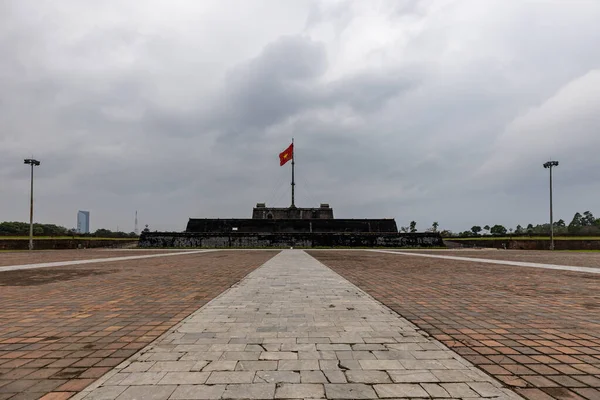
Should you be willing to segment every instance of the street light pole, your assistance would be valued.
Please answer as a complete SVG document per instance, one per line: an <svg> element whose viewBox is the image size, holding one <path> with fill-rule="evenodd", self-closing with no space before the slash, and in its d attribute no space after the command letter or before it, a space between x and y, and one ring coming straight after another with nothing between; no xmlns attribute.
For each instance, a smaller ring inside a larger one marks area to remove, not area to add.
<svg viewBox="0 0 600 400"><path fill-rule="evenodd" d="M29 245L29 250L33 250L33 172L34 166L40 166L40 161L33 159L25 159L23 164L27 164L31 165L30 198L30 222Z"/></svg>
<svg viewBox="0 0 600 400"><path fill-rule="evenodd" d="M550 250L554 250L554 246L553 223L553 191L552 172L552 168L559 165L559 161L549 161L543 164L544 168L548 168L550 173L550 229L550 235L551 237Z"/></svg>

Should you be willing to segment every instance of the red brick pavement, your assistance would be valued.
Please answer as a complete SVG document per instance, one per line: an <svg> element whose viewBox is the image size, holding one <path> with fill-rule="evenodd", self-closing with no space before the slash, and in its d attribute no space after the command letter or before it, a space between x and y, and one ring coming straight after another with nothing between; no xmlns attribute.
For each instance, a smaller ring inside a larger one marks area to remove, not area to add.
<svg viewBox="0 0 600 400"><path fill-rule="evenodd" d="M600 252L576 252L556 251L552 252L546 251L508 250L480 249L482 250L459 250L453 251L443 250L423 251L419 250L418 253L464 257L517 261L572 266L576 266L596 268L600 268Z"/></svg>
<svg viewBox="0 0 600 400"><path fill-rule="evenodd" d="M529 399L600 399L600 275L487 264L378 253L311 251L312 255L479 367Z"/></svg>
<svg viewBox="0 0 600 400"><path fill-rule="evenodd" d="M65 250L29 251L20 251L0 252L0 266L20 265L51 262L61 261L82 260L103 258L120 257L144 255L179 252L171 250L117 250L95 249L87 249L85 250Z"/></svg>
<svg viewBox="0 0 600 400"><path fill-rule="evenodd" d="M158 337L172 326L203 305L277 253L272 251L234 252L223 251L200 254L75 266L0 272L0 399L38 399L47 394L44 399L67 399Z"/></svg>

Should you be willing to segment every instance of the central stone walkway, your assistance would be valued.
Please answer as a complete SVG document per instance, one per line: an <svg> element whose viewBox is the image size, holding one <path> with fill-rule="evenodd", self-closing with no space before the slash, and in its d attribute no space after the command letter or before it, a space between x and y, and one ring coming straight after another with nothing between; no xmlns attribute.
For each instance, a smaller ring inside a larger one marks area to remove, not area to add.
<svg viewBox="0 0 600 400"><path fill-rule="evenodd" d="M345 279L300 250L286 250L270 260L233 287L193 314L169 332L79 394L75 399L281 399L462 398L520 399L521 398L438 342L426 336L413 325L370 297Z"/></svg>

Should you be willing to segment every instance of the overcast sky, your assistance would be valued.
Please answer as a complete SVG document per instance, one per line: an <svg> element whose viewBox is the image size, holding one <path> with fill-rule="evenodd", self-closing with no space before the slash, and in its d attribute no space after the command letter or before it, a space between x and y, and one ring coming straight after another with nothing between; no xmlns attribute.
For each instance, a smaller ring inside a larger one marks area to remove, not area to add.
<svg viewBox="0 0 600 400"><path fill-rule="evenodd" d="M548 172L541 165L551 158L561 161L555 172L555 216L570 221L575 211L600 211L600 1L596 0L392 0L388 1L236 0L104 0L0 0L0 220L28 221L29 170L22 160L33 155L43 163L35 171L35 221L75 227L77 210L90 210L92 227L133 231L135 210L139 211L140 230L147 223L151 230L183 230L189 217L250 218L253 205L289 206L291 166L279 167L278 153L296 139L297 206L310 207L327 201L338 218L395 218L400 227L414 219L421 230L438 220L441 229L464 230L474 225L544 223L548 218Z"/></svg>

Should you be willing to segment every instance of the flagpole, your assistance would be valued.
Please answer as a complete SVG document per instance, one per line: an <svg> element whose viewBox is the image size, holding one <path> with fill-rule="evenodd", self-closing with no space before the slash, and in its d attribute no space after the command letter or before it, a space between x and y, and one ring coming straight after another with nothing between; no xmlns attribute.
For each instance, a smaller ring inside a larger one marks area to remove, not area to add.
<svg viewBox="0 0 600 400"><path fill-rule="evenodd" d="M295 186L294 170L295 166L295 160L293 144L294 144L294 140L292 137L292 178L291 189L292 199L291 208L295 208L294 194Z"/></svg>

